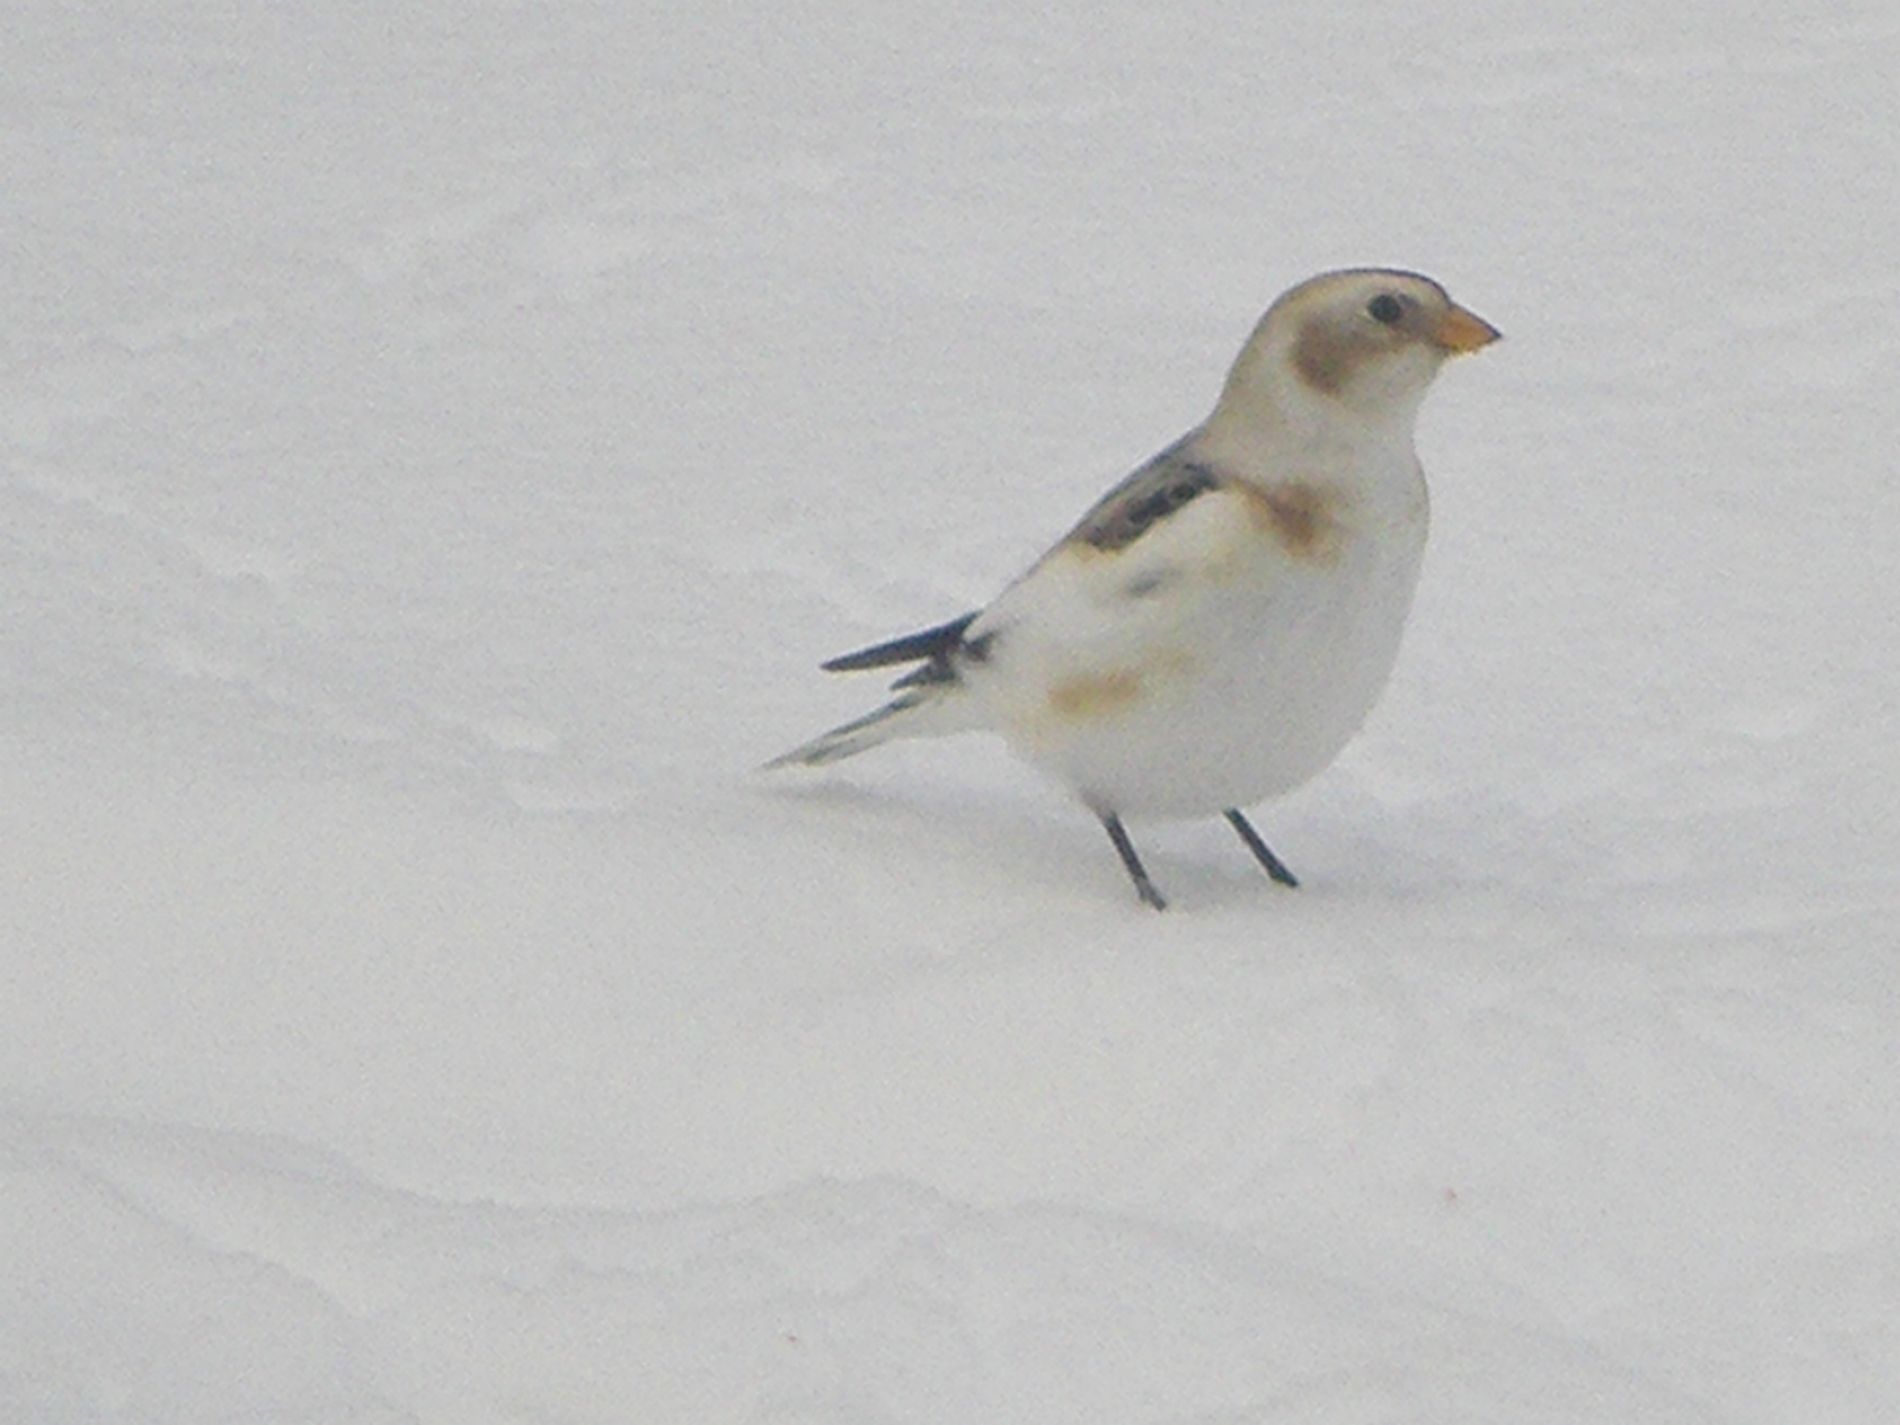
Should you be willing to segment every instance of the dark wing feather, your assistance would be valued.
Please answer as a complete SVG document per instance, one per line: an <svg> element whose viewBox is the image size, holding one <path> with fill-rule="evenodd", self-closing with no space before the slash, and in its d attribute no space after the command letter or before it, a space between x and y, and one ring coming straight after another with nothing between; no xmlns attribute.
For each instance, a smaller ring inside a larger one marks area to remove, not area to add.
<svg viewBox="0 0 1900 1425"><path fill-rule="evenodd" d="M840 672L855 671L923 660L947 663L950 654L961 644L963 633L976 618L978 613L973 612L940 625L836 657L820 665L825 671Z"/></svg>
<svg viewBox="0 0 1900 1425"><path fill-rule="evenodd" d="M1090 509L1064 542L1078 541L1104 551L1119 550L1134 542L1146 531L1199 496L1223 484L1219 471L1187 454L1182 443L1168 448L1132 473Z"/></svg>

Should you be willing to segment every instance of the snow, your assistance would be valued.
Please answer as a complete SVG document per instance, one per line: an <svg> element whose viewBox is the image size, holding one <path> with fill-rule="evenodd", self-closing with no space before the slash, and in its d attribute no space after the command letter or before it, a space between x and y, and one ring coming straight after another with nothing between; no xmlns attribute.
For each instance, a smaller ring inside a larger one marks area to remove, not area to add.
<svg viewBox="0 0 1900 1425"><path fill-rule="evenodd" d="M1900 1411L1900 1014L1893 338L1898 26L1882 7L1231 7L409 7L318 12L175 1L14 8L0 130L0 610L0 1344L0 1421L80 1422L1160 1422L1891 1421ZM1199 417L1264 303L1318 268L1374 260L1430 271L1509 338L1441 379L1421 427L1435 522L1420 600L1389 696L1338 768L1257 820L1307 884L1273 888L1220 825L1134 828L1175 908L1144 912L1093 823L981 740L886 749L816 779L763 780L751 767L875 700L877 683L821 676L817 659L983 602L1112 479Z"/></svg>

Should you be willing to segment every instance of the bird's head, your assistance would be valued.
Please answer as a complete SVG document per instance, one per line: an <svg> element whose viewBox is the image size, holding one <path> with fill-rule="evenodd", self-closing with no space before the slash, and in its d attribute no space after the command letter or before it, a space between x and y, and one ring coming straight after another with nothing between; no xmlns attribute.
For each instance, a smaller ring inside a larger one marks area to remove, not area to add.
<svg viewBox="0 0 1900 1425"><path fill-rule="evenodd" d="M1321 416L1342 410L1382 425L1396 420L1408 426L1428 386L1447 356L1476 351L1499 338L1497 329L1454 302L1439 284L1414 272L1369 268L1329 272L1303 282L1282 295L1263 316L1231 371L1218 413L1246 419L1258 402L1288 418L1305 409Z"/></svg>

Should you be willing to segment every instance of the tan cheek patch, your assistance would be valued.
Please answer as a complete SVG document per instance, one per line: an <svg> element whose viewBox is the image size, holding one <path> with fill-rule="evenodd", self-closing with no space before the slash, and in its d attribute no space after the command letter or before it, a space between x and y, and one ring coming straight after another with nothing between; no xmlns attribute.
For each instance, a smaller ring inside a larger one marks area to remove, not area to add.
<svg viewBox="0 0 1900 1425"><path fill-rule="evenodd" d="M1292 558L1324 564L1337 558L1345 535L1339 500L1319 487L1300 480L1266 488L1246 486L1249 514L1256 529L1280 545Z"/></svg>
<svg viewBox="0 0 1900 1425"><path fill-rule="evenodd" d="M1309 386L1328 395L1336 395L1342 389L1365 354L1364 349L1331 323L1313 320L1303 326L1292 353L1295 370Z"/></svg>

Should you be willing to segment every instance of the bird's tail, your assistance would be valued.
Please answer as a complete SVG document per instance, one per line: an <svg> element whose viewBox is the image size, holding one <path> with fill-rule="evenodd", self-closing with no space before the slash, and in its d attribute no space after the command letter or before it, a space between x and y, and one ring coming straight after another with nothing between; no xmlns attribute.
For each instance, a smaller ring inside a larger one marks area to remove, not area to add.
<svg viewBox="0 0 1900 1425"><path fill-rule="evenodd" d="M975 724L968 719L967 699L955 686L938 683L908 689L877 710L834 728L812 740L767 762L762 770L772 770L795 765L822 766L847 758L889 741L906 738L941 736L970 729Z"/></svg>

